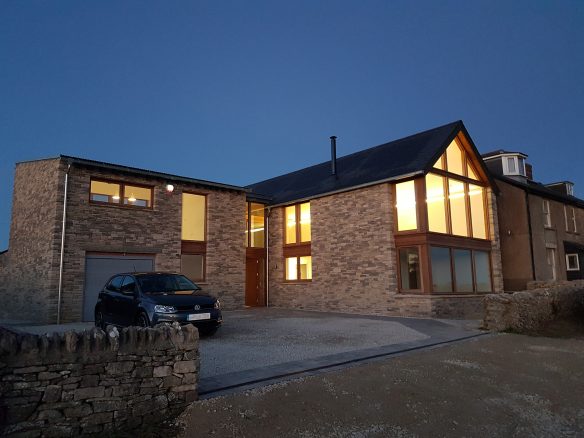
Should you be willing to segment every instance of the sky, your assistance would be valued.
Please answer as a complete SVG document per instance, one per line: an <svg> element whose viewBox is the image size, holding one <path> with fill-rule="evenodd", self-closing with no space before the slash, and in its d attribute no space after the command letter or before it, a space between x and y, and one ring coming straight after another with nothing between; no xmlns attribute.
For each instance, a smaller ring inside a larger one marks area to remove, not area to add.
<svg viewBox="0 0 584 438"><path fill-rule="evenodd" d="M584 140L580 134L584 120L584 1L376 1L372 0L210 1L68 1L0 0L0 250L7 249L15 163L65 154L242 186L330 159L330 135L338 135L337 154L342 156L462 118L480 152L502 148L527 153L537 181L573 180L576 195L584 198Z"/></svg>

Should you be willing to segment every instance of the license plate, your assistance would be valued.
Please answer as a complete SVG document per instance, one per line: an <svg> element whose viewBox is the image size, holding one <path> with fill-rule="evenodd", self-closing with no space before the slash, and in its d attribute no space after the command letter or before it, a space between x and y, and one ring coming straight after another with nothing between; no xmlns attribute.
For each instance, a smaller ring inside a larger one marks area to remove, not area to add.
<svg viewBox="0 0 584 438"><path fill-rule="evenodd" d="M200 320L204 320L212 318L210 313L199 313L197 314L190 314L188 315L188 319L189 321Z"/></svg>

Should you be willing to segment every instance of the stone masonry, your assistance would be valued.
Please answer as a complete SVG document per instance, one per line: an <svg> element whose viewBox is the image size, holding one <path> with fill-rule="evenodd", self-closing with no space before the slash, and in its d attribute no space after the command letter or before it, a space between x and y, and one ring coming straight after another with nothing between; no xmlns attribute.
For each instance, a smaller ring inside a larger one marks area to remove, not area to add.
<svg viewBox="0 0 584 438"><path fill-rule="evenodd" d="M0 431L3 436L47 437L52 436L67 437L103 432L112 433L117 430L135 429L143 424L158 423L177 415L191 402L198 398L197 390L199 366L197 329L190 325L181 327L177 324L147 329L132 327L119 331L112 326L108 326L108 334L98 328L81 333L72 332L40 336L16 333L0 327Z"/></svg>
<svg viewBox="0 0 584 438"><path fill-rule="evenodd" d="M193 191L207 195L207 226L206 281L200 284L203 290L219 297L226 309L241 308L244 302L245 268L245 248L243 244L246 202L244 191L214 188L187 182L174 183L175 189L171 195L166 192L165 185L168 181L161 178L140 176L131 172L108 171L102 168L73 164L69 172L69 190L68 194L63 284L61 310L62 322L80 321L83 313L83 298L85 274L85 258L88 253L150 254L155 256L155 270L180 272L181 240L181 204L183 191ZM53 159L17 164L15 177L13 209L9 250L3 257L5 266L0 270L0 296L9 296L0 316L30 318L32 314L37 323L56 323L64 181L67 165L63 159ZM88 203L91 177L154 186L153 209L136 209Z"/></svg>

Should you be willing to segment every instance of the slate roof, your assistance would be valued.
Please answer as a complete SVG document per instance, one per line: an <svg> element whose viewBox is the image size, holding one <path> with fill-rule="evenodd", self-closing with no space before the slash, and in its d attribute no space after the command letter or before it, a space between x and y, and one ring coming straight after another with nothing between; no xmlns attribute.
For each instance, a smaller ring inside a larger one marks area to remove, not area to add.
<svg viewBox="0 0 584 438"><path fill-rule="evenodd" d="M477 156L480 156L461 120L451 123L348 155L337 158L337 176L331 174L331 163L328 161L309 167L247 186L250 192L247 196L264 195L270 199L272 204L280 204L309 198L321 195L403 178L413 175L427 172L461 129L475 150Z"/></svg>
<svg viewBox="0 0 584 438"><path fill-rule="evenodd" d="M570 195L566 195L547 187L541 183L529 180L525 182L520 181L501 175L493 175L496 179L507 183L522 189L529 193L533 194L561 202L581 208L584 208L584 200Z"/></svg>

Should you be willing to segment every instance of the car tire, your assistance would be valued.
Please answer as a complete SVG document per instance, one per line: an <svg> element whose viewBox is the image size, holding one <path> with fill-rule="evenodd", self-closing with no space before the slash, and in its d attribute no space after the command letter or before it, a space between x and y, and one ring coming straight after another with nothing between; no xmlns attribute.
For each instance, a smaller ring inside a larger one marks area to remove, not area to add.
<svg viewBox="0 0 584 438"><path fill-rule="evenodd" d="M104 319L102 310L99 307L95 312L95 326L105 331L106 329L106 325Z"/></svg>
<svg viewBox="0 0 584 438"><path fill-rule="evenodd" d="M216 325L215 327L207 328L198 328L200 337L201 336L205 336L205 337L214 335L217 332L218 328Z"/></svg>
<svg viewBox="0 0 584 438"><path fill-rule="evenodd" d="M141 327L151 327L150 322L146 313L142 312L138 314L138 315L135 322L135 325Z"/></svg>

